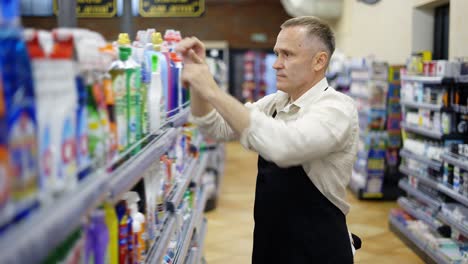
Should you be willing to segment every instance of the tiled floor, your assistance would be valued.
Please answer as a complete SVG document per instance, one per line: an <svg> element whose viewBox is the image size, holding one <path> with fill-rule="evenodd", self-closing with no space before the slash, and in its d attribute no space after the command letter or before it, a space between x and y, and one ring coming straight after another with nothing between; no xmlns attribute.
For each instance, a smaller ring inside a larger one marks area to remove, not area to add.
<svg viewBox="0 0 468 264"><path fill-rule="evenodd" d="M208 231L205 243L205 256L208 264L246 264L251 262L253 219L253 204L255 184L257 154L246 151L237 143L228 143L227 151L226 169L222 185L220 198L217 209L207 214L208 222ZM353 195L349 194L348 198L352 205L351 211L347 218L348 225L351 231L359 235L363 240L363 248L356 254L355 263L384 264L389 263L407 264L423 262L392 233L388 229L388 213L391 208L396 207L396 202L364 202L356 200Z"/></svg>

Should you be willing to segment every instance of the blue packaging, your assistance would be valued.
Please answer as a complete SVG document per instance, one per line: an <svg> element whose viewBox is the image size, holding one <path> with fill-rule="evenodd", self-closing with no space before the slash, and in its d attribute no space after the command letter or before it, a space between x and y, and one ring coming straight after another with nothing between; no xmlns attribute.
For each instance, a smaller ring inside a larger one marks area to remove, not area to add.
<svg viewBox="0 0 468 264"><path fill-rule="evenodd" d="M2 22L0 32L0 67L2 70L0 77L3 83L5 104L8 111L5 116L7 129L6 130L8 153L10 161L12 177L12 185L11 202L14 208L14 221L18 221L28 215L32 210L38 206L38 172L37 153L38 149L37 134L37 124L33 85L30 62L25 43L20 36L20 30L15 26L16 22L16 16L18 9L18 5L14 8L16 1L2 1Z"/></svg>
<svg viewBox="0 0 468 264"><path fill-rule="evenodd" d="M86 177L89 173L91 169L91 161L89 153L88 142L88 122L87 117L88 115L86 105L87 107L87 90L84 84L83 78L81 76L77 75L75 80L76 84L78 99L76 114L76 118L77 123L76 127L77 157L78 179L81 180Z"/></svg>

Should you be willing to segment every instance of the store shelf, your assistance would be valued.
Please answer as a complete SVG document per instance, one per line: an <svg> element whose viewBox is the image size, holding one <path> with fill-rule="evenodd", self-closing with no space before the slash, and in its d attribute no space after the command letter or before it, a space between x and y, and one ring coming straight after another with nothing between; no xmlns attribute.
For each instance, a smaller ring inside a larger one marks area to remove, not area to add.
<svg viewBox="0 0 468 264"><path fill-rule="evenodd" d="M440 202L434 200L429 196L418 190L409 185L404 179L400 180L398 186L409 194L415 197L415 198L431 207L436 209L440 207Z"/></svg>
<svg viewBox="0 0 468 264"><path fill-rule="evenodd" d="M401 127L407 131L422 135L428 137L435 139L442 139L443 135L440 131L436 131L421 127L420 127L413 125L408 124L404 122L401 122Z"/></svg>
<svg viewBox="0 0 468 264"><path fill-rule="evenodd" d="M196 259L198 255L198 248L194 247L192 247L189 252L189 254L187 258L187 262L186 260L185 264L197 264Z"/></svg>
<svg viewBox="0 0 468 264"><path fill-rule="evenodd" d="M200 186L201 185L200 182L202 178L204 173L205 173L208 161L209 152L200 152L200 159L199 157L197 168L194 175L192 179L192 182L196 184L196 186Z"/></svg>
<svg viewBox="0 0 468 264"><path fill-rule="evenodd" d="M440 219L439 220L445 223L455 229L459 231L463 236L468 237L468 228L467 226L462 224L455 220L451 217L441 212L436 216Z"/></svg>
<svg viewBox="0 0 468 264"><path fill-rule="evenodd" d="M197 226L200 226L200 224L203 219L203 215L207 197L206 193L202 190L198 201L195 209L193 210L191 219L184 237L185 238L181 246L176 259L173 263L184 263L189 252L189 247L193 237L193 233Z"/></svg>
<svg viewBox="0 0 468 264"><path fill-rule="evenodd" d="M145 172L155 160L159 160L159 157L169 150L177 134L177 130L173 128L170 128L158 137L156 137L135 156L128 160L114 172L112 173L111 180L109 184L109 189L111 200L115 203L121 196L125 192L129 190L143 177Z"/></svg>
<svg viewBox="0 0 468 264"><path fill-rule="evenodd" d="M455 79L457 83L461 83L466 84L468 83L468 75L462 75L455 78Z"/></svg>
<svg viewBox="0 0 468 264"><path fill-rule="evenodd" d="M390 215L389 220L390 230L391 230L414 251L422 258L425 263L444 264L450 264L442 255L439 251L432 248L428 247L425 241L423 241L406 228L405 226L394 217Z"/></svg>
<svg viewBox="0 0 468 264"><path fill-rule="evenodd" d="M418 219L423 221L424 222L429 226L430 226L433 231L437 231L437 227L441 226L434 222L434 218L417 209L413 207L408 199L404 197L400 197L397 201L398 205L403 209L409 214Z"/></svg>
<svg viewBox="0 0 468 264"><path fill-rule="evenodd" d="M464 170L468 170L468 159L463 158L462 156L446 152L441 155L441 158L446 162L459 167Z"/></svg>
<svg viewBox="0 0 468 264"><path fill-rule="evenodd" d="M176 220L175 216L172 215L168 217L168 219L161 234L158 238L153 245L148 254L147 261L146 259L145 263L156 264L158 264L162 262L162 258L163 258L167 251L168 246L170 242L172 234L174 233L176 226Z"/></svg>
<svg viewBox="0 0 468 264"><path fill-rule="evenodd" d="M403 100L399 103L402 105L408 107L421 109L425 109L435 111L440 111L442 107L442 105L438 105L426 103L421 103L409 101L405 101Z"/></svg>
<svg viewBox="0 0 468 264"><path fill-rule="evenodd" d="M88 213L105 199L105 187L109 180L109 174L102 169L88 176L72 191L63 195L56 200L35 212L26 220L8 229L0 238L0 255L2 264L15 263L35 263L40 262L44 259L77 228L81 225L82 217Z"/></svg>
<svg viewBox="0 0 468 264"><path fill-rule="evenodd" d="M439 190L452 198L456 200L465 206L468 207L468 197L464 196L465 195L460 194L447 186L443 184L438 184L438 190Z"/></svg>
<svg viewBox="0 0 468 264"><path fill-rule="evenodd" d="M188 120L188 118L190 114L190 107L186 106L188 107L180 108L178 113L175 115L169 118L168 119L168 123L173 127L179 127L185 124Z"/></svg>
<svg viewBox="0 0 468 264"><path fill-rule="evenodd" d="M202 221L202 226L201 226L198 239L199 239L198 246L199 244L198 248L197 252L198 252L196 260L196 263L202 263L202 260L204 248L205 239L207 231L207 220L204 218Z"/></svg>
<svg viewBox="0 0 468 264"><path fill-rule="evenodd" d="M190 183L191 182L195 172L197 161L197 159L192 158L188 164L185 167L181 175L182 175L182 179L177 183L172 192L172 196L170 193L169 199L166 206L169 211L175 212L182 200L185 192L187 189Z"/></svg>
<svg viewBox="0 0 468 264"><path fill-rule="evenodd" d="M426 156L419 155L412 152L403 148L403 149L400 150L400 156L406 158L412 159L420 162L429 166L434 169L438 171L440 171L442 166L442 162L433 160L425 157Z"/></svg>
<svg viewBox="0 0 468 264"><path fill-rule="evenodd" d="M426 84L440 84L451 83L454 81L453 78L446 78L439 76L411 76L405 75L407 76L401 76L401 80L403 81L407 81L420 82Z"/></svg>
<svg viewBox="0 0 468 264"><path fill-rule="evenodd" d="M420 174L419 172L412 170L407 167L403 165L400 165L399 169L400 171L401 172L406 175L416 177L419 181L432 188L437 189L438 189L439 185L440 184L436 181L425 176Z"/></svg>
<svg viewBox="0 0 468 264"><path fill-rule="evenodd" d="M399 169L402 173L416 177L420 181L429 186L441 192L463 204L463 205L468 207L468 197L464 196L465 195L460 194L449 187L443 184L422 175L421 174L402 165Z"/></svg>

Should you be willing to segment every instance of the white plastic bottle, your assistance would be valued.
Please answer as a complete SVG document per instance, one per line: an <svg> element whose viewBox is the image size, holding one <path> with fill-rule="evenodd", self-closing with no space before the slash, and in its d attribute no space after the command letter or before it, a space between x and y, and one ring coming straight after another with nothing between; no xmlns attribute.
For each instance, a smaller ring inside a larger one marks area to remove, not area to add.
<svg viewBox="0 0 468 264"><path fill-rule="evenodd" d="M161 108L163 87L162 83L161 74L159 70L158 63L158 57L155 53L152 56L152 61L151 84L149 90L148 88L147 100L149 119L150 128L150 132L154 132L159 130L161 126Z"/></svg>

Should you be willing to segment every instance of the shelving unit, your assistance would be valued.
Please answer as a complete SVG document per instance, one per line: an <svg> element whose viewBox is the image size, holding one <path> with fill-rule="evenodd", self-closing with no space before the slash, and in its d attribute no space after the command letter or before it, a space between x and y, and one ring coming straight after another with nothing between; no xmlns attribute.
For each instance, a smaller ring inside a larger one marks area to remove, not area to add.
<svg viewBox="0 0 468 264"><path fill-rule="evenodd" d="M406 158L412 159L418 161L427 165L436 170L440 171L442 166L442 162L441 162L427 158L424 156L416 154L410 151L403 148L403 149L400 150L400 156ZM405 172L401 171L406 174L408 172Z"/></svg>
<svg viewBox="0 0 468 264"><path fill-rule="evenodd" d="M460 222L455 220L451 215L451 208L461 208L468 207L468 197L457 191L451 186L452 182L447 180L450 173L447 169L447 163L452 164L466 170L468 166L468 159L446 152L452 142L458 143L467 142L468 137L455 130L452 125L443 124L443 114L455 120L452 110L458 111L453 105L447 105L446 100L443 106L426 102L440 101L443 96L450 98L457 81L452 78L417 76L403 76L401 80L405 82L401 90L406 89L406 99L401 102L403 112L418 110L410 116L415 123L415 114L422 119L422 123L431 122L434 127L439 127L437 118L441 118L439 128L433 130L402 121L401 126L403 130L404 140L410 140L407 146L415 146L425 147L424 152L440 153L445 150L440 156L441 161L431 159L427 156L417 154L408 149L403 148L400 152L400 157L406 161L399 167L399 171L410 178L412 185L405 179L400 180L399 186L416 200L425 204L431 208L431 214L421 212L419 208L412 206L409 199L401 196L398 200L399 206L410 215L426 223L433 231L437 231L438 226L433 223L447 225L466 237L468 233L468 228ZM443 256L437 248L432 248L408 230L403 223L394 218L390 214L390 226L393 231L427 262L436 263L449 263L448 258ZM442 198L434 198L415 187L422 183L426 190L430 187L429 193L440 194ZM417 96L419 102L408 100ZM424 91L424 97L421 96L421 91Z"/></svg>
<svg viewBox="0 0 468 264"><path fill-rule="evenodd" d="M106 169L100 169L83 179L74 190L61 196L50 205L40 208L28 219L7 230L0 238L0 250L1 262L6 264L13 263L33 263L46 258L48 254L58 246L70 233L81 225L82 218L97 206L106 200L116 203L123 193L130 190L143 176L152 163L169 150L177 135L177 129L172 126L180 126L187 121L190 109L186 107L173 116L168 126L163 128L157 135L149 136L150 140L141 148L137 154L124 161L113 172L108 173ZM207 165L208 154L203 154L201 160L191 159L183 173L184 177L182 181L178 183L171 198L167 203L168 207L179 204L187 187L193 180L200 186L200 182ZM148 263L160 263L165 253L172 234L176 225L175 217L169 215L166 219L162 232L155 242L147 257ZM201 222L203 217L203 209L200 203L193 226ZM206 194L202 195L203 207L206 202ZM48 243L43 243L46 236Z"/></svg>
<svg viewBox="0 0 468 264"><path fill-rule="evenodd" d="M399 135L397 135L389 124L394 122L387 121L396 118L398 124L400 119L399 114L399 86L395 80L393 75L390 76L391 70L387 63L364 59L350 63L357 65L350 67L350 73L351 83L348 95L355 99L359 115L360 140L358 154L358 158L354 165L349 187L358 199L373 200L396 200L401 193L397 186L399 175L396 165L391 163L389 157L395 157L396 161L398 151L400 144ZM386 110L395 104L397 103L398 113ZM399 125L395 130L399 132ZM392 136L392 144L389 143ZM389 128L387 132L387 125Z"/></svg>
<svg viewBox="0 0 468 264"><path fill-rule="evenodd" d="M442 255L439 251L428 246L427 242L424 241L420 238L415 235L410 231L401 223L394 217L390 216L389 221L390 230L391 230L409 247L420 256L425 263L442 264L450 264Z"/></svg>
<svg viewBox="0 0 468 264"><path fill-rule="evenodd" d="M418 200L435 209L439 208L441 204L440 202L433 199L428 195L416 189L406 182L406 181L407 180L401 179L398 186L402 189L406 191L409 195L414 196Z"/></svg>
<svg viewBox="0 0 468 264"><path fill-rule="evenodd" d="M426 103L410 102L412 101L409 101L403 100L399 103L404 106L409 107L420 109L425 109L435 111L440 111L442 107L442 105L438 105Z"/></svg>

